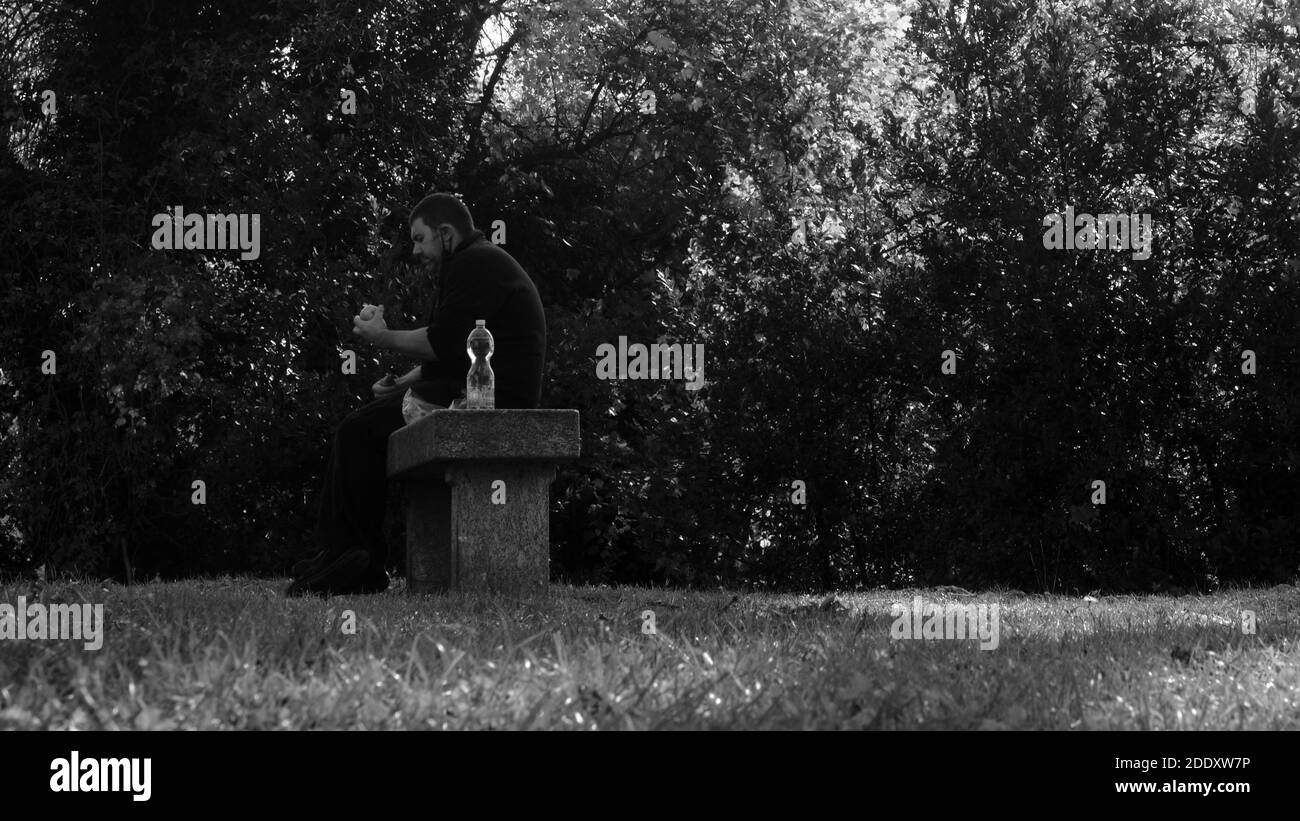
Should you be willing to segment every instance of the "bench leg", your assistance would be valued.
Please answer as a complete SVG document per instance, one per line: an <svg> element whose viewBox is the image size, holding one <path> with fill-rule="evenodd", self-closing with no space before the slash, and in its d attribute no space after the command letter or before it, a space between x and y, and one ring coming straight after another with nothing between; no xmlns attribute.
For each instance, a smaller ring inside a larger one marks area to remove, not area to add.
<svg viewBox="0 0 1300 821"><path fill-rule="evenodd" d="M451 548L450 511L450 489L443 481L411 481L405 483L406 497L406 550L407 588L409 592L420 594L456 590L455 562Z"/></svg>
<svg viewBox="0 0 1300 821"><path fill-rule="evenodd" d="M479 462L447 466L445 475L450 496L450 536L453 549L453 576L456 589L503 593L525 593L545 588L549 582L549 544L550 486L556 471L555 463L539 462L505 463Z"/></svg>

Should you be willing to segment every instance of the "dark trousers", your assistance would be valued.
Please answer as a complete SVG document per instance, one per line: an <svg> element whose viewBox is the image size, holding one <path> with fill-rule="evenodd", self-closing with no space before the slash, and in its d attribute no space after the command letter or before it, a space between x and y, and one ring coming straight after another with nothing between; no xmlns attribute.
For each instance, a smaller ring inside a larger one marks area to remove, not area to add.
<svg viewBox="0 0 1300 821"><path fill-rule="evenodd" d="M401 408L405 390L386 398L375 400L349 413L335 433L321 495L316 534L317 546L334 553L360 548L370 552L373 560L383 566L389 550L383 531L387 499L387 444L389 435L405 425Z"/></svg>
<svg viewBox="0 0 1300 821"><path fill-rule="evenodd" d="M389 435L406 424L402 414L404 390L383 399L377 399L349 413L335 433L321 494L316 535L317 546L334 554L360 548L370 552L373 561L383 566L388 556L388 547L383 531L387 500L387 452ZM420 381L411 385L412 391L435 404L447 408L456 394L457 385L442 381Z"/></svg>

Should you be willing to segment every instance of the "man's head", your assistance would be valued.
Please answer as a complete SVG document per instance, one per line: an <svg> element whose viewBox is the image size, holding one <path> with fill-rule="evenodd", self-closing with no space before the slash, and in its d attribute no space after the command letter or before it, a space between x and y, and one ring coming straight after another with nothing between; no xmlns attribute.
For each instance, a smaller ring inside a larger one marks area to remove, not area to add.
<svg viewBox="0 0 1300 821"><path fill-rule="evenodd" d="M466 206L455 196L445 193L434 193L422 199L411 212L409 220L413 248L412 255L419 262L440 266L443 260L459 242L475 230L473 220Z"/></svg>

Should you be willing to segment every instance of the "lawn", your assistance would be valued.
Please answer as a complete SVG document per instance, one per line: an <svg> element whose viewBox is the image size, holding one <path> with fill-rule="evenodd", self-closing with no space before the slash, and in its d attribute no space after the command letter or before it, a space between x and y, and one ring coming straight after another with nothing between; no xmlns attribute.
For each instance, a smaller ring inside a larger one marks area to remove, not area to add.
<svg viewBox="0 0 1300 821"><path fill-rule="evenodd" d="M1065 597L998 591L971 595L957 589L899 590L810 596L553 585L545 595L523 598L452 595L408 598L400 581L384 595L286 601L283 580L229 578L120 586L104 583L25 583L0 586L0 602L87 602L104 604L103 647L93 651L72 640L0 640L0 729L670 729L1300 729L1300 590L1293 586L1228 590L1205 596ZM980 650L978 640L891 640L891 603L910 603L915 595L932 604L998 604L1001 636L996 649ZM1243 634L1241 610L1255 612L1257 633ZM654 611L655 633L643 632L645 610Z"/></svg>

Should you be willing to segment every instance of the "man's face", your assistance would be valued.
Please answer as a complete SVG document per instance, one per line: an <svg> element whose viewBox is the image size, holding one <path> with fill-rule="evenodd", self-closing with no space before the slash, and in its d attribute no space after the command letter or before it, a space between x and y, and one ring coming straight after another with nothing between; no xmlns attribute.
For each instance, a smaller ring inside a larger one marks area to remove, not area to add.
<svg viewBox="0 0 1300 821"><path fill-rule="evenodd" d="M435 270L440 267L444 254L444 233L448 230L444 227L431 227L426 224L423 219L416 219L411 224L412 256L418 264L432 265Z"/></svg>

